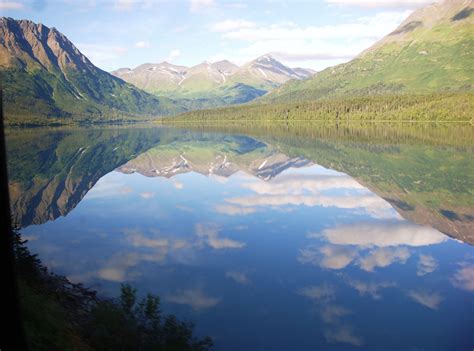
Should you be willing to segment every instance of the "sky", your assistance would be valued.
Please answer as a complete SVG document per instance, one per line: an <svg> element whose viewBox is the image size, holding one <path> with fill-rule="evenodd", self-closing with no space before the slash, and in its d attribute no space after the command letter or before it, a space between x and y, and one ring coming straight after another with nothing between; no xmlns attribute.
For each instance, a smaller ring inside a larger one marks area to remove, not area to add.
<svg viewBox="0 0 474 351"><path fill-rule="evenodd" d="M435 0L312 0L301 1L267 0L241 1L237 0L27 0L20 1L0 0L0 15L20 19L28 19L57 29L63 33L96 65L104 70L109 71L123 67L133 68L144 63L158 63L164 61L187 66L195 65L204 61L213 62L226 59L239 65L269 53L288 66L309 68L320 70L349 60L393 30L416 8L433 2Z"/></svg>

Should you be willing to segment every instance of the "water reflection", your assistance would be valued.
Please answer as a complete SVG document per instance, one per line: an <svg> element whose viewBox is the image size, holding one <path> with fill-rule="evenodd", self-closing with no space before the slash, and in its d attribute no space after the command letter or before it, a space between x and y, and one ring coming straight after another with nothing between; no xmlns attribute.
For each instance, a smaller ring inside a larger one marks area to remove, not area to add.
<svg viewBox="0 0 474 351"><path fill-rule="evenodd" d="M165 310L195 321L199 332L214 337L219 350L405 349L463 349L472 345L474 273L474 256L472 247L445 235L433 226L416 224L404 213L426 211L426 203L432 204L430 211L440 212L436 204L441 193L448 200L461 192L469 193L472 176L464 174L451 179L451 183L426 183L427 177L423 177L419 199L415 203L400 187L413 189L418 167L428 167L432 173L446 171L434 164L419 166L415 161L421 154L429 155L439 146L409 145L415 159L408 160L403 145L380 146L378 156L364 157L373 146L317 138L289 140L270 135L260 138L238 135L151 128L48 133L52 141L27 156L21 156L21 139L34 146L43 135L9 136L12 185L17 222L23 225L22 233L46 265L74 280L96 288L103 294L115 295L119 283L130 281L142 291L160 294ZM444 161L455 158L450 167L468 169L472 167L471 148L443 146ZM442 204L458 215L448 223L460 223L467 229L472 225L465 213L472 213L471 198L460 196L457 208L449 201ZM394 172L381 172L380 163ZM47 167L40 167L41 161L46 159ZM455 238L457 231L448 231Z"/></svg>

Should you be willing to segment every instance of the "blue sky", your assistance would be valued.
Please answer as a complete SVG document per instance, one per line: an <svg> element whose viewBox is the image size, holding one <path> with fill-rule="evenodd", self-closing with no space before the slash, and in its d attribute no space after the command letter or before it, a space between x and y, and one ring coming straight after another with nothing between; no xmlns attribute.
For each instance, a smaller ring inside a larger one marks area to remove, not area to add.
<svg viewBox="0 0 474 351"><path fill-rule="evenodd" d="M240 65L266 53L270 53L287 65L313 68L319 70L348 60L397 27L415 8L434 1L426 0L396 1L392 0L335 0L303 1L265 0L256 1L222 0L183 0L169 1L147 0L36 0L14 1L0 0L0 14L18 19L30 19L61 30L96 66L108 71L122 67L135 67L143 63L164 61L191 66L206 60L212 62L222 59L227 59Z"/></svg>

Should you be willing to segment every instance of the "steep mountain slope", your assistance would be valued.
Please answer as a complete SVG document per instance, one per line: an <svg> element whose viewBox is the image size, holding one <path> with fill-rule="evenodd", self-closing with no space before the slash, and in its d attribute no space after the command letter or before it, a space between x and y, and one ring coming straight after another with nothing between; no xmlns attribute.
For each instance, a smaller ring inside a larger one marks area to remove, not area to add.
<svg viewBox="0 0 474 351"><path fill-rule="evenodd" d="M111 115L126 113L131 114L162 115L184 110L172 100L153 96L97 68L58 30L27 20L18 20L2 17L0 21L0 71L4 93L6 115L8 119L25 115L45 115L49 117L66 117L72 114L85 115L93 115L97 118L106 119Z"/></svg>
<svg viewBox="0 0 474 351"><path fill-rule="evenodd" d="M143 64L134 69L122 68L110 73L146 91L156 95L179 99L192 99L192 102L188 102L192 108L208 107L247 102L263 95L271 89L284 83L291 79L306 79L315 73L311 70L300 68L292 69L282 64L269 55L265 55L240 67L226 60L213 63L205 62L189 68L164 62L157 64Z"/></svg>
<svg viewBox="0 0 474 351"><path fill-rule="evenodd" d="M305 81L292 81L276 89L261 99L262 102L283 102L316 99L325 97L355 95L380 94L398 92L422 92L472 90L474 85L474 0L447 0L417 10L412 14L394 31L351 61L337 66L328 68Z"/></svg>

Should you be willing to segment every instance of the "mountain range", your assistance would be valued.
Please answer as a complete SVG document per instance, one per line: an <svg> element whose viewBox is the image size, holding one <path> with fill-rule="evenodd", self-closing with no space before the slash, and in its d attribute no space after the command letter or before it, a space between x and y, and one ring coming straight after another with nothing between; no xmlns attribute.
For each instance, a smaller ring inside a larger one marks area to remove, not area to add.
<svg viewBox="0 0 474 351"><path fill-rule="evenodd" d="M349 62L325 69L309 79L302 81L291 81L273 90L259 100L263 103L288 102L325 98L400 93L423 93L439 91L471 91L474 86L474 0L446 0L416 10L393 31Z"/></svg>
<svg viewBox="0 0 474 351"><path fill-rule="evenodd" d="M284 65L268 53L239 67L230 61L224 60L212 63L206 62L190 67L176 65L166 62L155 64L149 63L143 64L133 69L127 68L122 68L112 72L112 74L150 93L160 96L164 96L176 99L191 99L200 101L200 107L208 107L247 102L265 94L272 89L292 79L299 80L307 79L317 72L313 70L301 68L291 68Z"/></svg>
<svg viewBox="0 0 474 351"><path fill-rule="evenodd" d="M159 98L145 92L98 68L69 41L66 36L55 29L27 20L18 20L2 17L0 21L0 71L4 93L5 112L8 119L21 118L34 114L50 117L65 117L83 115L89 118L96 116L101 119L110 118L116 114L151 115L164 115L182 111L185 109L169 98Z"/></svg>
<svg viewBox="0 0 474 351"><path fill-rule="evenodd" d="M253 101L257 104L282 104L338 97L445 92L472 92L474 85L474 0L447 0L416 10L394 31L350 61L318 72L300 68L288 68L270 55L264 55L240 67L226 60L212 63L205 62L192 67L179 66L164 62L157 64L143 64L134 69L125 68L109 73L96 67L59 31L31 21L0 17L0 71L7 122L15 124L30 121L31 116L38 116L38 123L67 120L76 121L107 121L126 118L132 119L171 115L187 111ZM223 114L222 110L216 110L215 114ZM247 115L245 111L236 115Z"/></svg>

